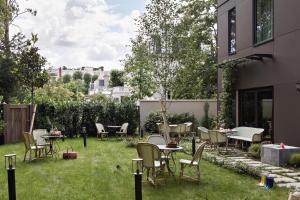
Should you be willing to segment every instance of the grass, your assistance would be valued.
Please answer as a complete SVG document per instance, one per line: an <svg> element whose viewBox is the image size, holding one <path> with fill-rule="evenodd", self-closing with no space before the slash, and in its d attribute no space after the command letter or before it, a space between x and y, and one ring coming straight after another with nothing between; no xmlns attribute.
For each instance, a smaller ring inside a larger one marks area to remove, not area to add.
<svg viewBox="0 0 300 200"><path fill-rule="evenodd" d="M24 152L23 144L17 144L0 146L0 156L14 151L17 155L16 184L17 190L17 199L24 200L89 200L112 199L116 200L120 199L129 200L134 199L134 181L131 172L131 159L136 157L136 150L133 148L126 148L124 143L116 140L102 141L98 141L93 138L89 138L88 143L88 147L84 150L82 140L78 139L71 139L59 143L61 151L71 146L80 153L77 160L63 160L60 158L48 158L44 160L37 160L30 163L23 163L22 160ZM265 199L280 200L288 198L288 190L276 187L271 190L266 190L256 186L259 180L245 175L238 174L229 170L221 168L204 161L201 162L201 171L202 175L200 184L170 177L166 179L165 183L157 187L153 187L146 182L143 183L143 199L155 200L164 199L196 199L223 200L256 199L263 200ZM0 169L0 199L8 199L7 194L7 183L6 170L4 169L4 162L1 162L2 166ZM176 158L189 157L189 156L181 153L177 153ZM119 169L115 166L120 165Z"/></svg>

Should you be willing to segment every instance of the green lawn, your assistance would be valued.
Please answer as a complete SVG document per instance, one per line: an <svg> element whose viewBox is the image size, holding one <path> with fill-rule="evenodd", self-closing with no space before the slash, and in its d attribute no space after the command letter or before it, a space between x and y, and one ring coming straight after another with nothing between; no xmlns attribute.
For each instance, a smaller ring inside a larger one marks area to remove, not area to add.
<svg viewBox="0 0 300 200"><path fill-rule="evenodd" d="M61 149L71 146L79 152L79 158L76 160L71 160L67 161L60 158L48 158L44 160L39 160L29 163L22 163L24 151L22 144L0 146L0 155L13 152L17 153L17 168L16 172L17 192L17 199L22 200L99 200L105 199L118 200L116 199L129 200L134 199L134 186L133 177L131 174L131 159L136 157L136 150L133 148L126 148L124 143L119 141L98 141L93 138L89 138L88 143L88 149L83 149L82 139L69 139L64 142L60 142ZM143 199L206 199L218 200L221 199L265 199L280 200L288 198L288 189L275 188L269 191L256 186L259 180L245 175L241 175L226 169L221 168L204 161L202 161L201 166L202 175L200 184L176 179L172 177L167 178L165 183L155 188L150 185L146 182L143 183ZM7 188L6 171L4 168L4 158L2 157L0 176L0 200L7 199ZM175 156L178 158L190 156L179 153ZM120 164L120 169L115 168Z"/></svg>

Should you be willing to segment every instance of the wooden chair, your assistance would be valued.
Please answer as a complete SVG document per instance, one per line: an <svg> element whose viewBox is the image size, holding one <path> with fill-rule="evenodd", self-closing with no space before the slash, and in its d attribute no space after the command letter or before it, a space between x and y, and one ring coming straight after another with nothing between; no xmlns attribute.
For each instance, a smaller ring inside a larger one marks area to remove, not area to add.
<svg viewBox="0 0 300 200"><path fill-rule="evenodd" d="M94 124L96 125L97 133L97 138L99 138L99 135L102 140L103 138L108 136L108 132L105 131L103 124L99 123Z"/></svg>
<svg viewBox="0 0 300 200"><path fill-rule="evenodd" d="M46 156L46 150L45 146L38 146L34 140L33 135L27 132L24 132L23 135L24 142L25 148L25 153L23 162L24 161L25 163L27 156L28 151L29 153L29 161L32 161L32 152L34 152L35 158L40 158L42 153L43 153L43 150Z"/></svg>
<svg viewBox="0 0 300 200"><path fill-rule="evenodd" d="M137 146L138 157L143 159L143 168L147 170L147 180L154 185L156 185L157 182L158 172L164 171L163 170L165 166L165 160L164 162L161 158L161 152L157 146L153 144L147 143L138 143ZM151 177L150 174L150 170L151 172Z"/></svg>
<svg viewBox="0 0 300 200"><path fill-rule="evenodd" d="M120 131L117 131L116 134L122 136L120 137L124 136L127 137L127 133L128 125L130 124L126 123L123 123L120 129Z"/></svg>
<svg viewBox="0 0 300 200"><path fill-rule="evenodd" d="M180 173L179 178L181 178L185 177L189 178L193 180L200 181L200 162L204 148L206 144L206 142L202 142L198 148L195 154L192 159L192 160L181 159L179 162L180 164ZM194 177L188 176L184 174L184 170L186 166L188 166L196 170L196 178Z"/></svg>

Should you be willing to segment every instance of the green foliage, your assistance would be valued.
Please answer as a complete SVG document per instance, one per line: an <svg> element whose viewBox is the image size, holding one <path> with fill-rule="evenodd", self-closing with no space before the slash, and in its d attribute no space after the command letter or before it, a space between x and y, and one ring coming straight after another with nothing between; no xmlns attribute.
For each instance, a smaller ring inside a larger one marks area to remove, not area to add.
<svg viewBox="0 0 300 200"><path fill-rule="evenodd" d="M127 54L124 61L125 67L125 73L128 75L126 81L131 87L133 89L133 93L132 97L138 99L142 99L147 96L152 96L156 88L156 84L153 77L153 65L149 57L147 46L142 37L138 36L136 39L131 41L131 55Z"/></svg>
<svg viewBox="0 0 300 200"><path fill-rule="evenodd" d="M234 64L230 62L228 62L228 64L223 67L222 72L223 77L222 80L222 84L223 88L221 98L221 105L220 122L225 125L225 128L231 128L235 126L235 122L234 118L235 114L235 100L236 80L236 76Z"/></svg>
<svg viewBox="0 0 300 200"><path fill-rule="evenodd" d="M188 113L176 114L177 113L172 113L167 116L169 124L179 124L187 122L192 122L193 124L193 128L197 127L198 123L196 118L192 115ZM163 121L160 113L158 112L153 112L155 113L150 113L147 117L144 125L145 131L151 133L158 133L158 127L156 123L162 123Z"/></svg>
<svg viewBox="0 0 300 200"><path fill-rule="evenodd" d="M261 144L251 144L251 145L248 150L249 155L253 157L254 158L259 159L261 156Z"/></svg>
<svg viewBox="0 0 300 200"><path fill-rule="evenodd" d="M128 133L130 134L134 134L136 130L138 123L138 115L136 106L132 101L128 101L121 103L108 102L104 104L100 102L81 102L71 101L69 102L62 102L58 104L56 103L50 102L39 104L37 110L35 128L42 128L49 127L47 118L49 119L52 125L58 127L62 130L64 130L65 134L71 137L75 136L81 133L83 125L85 126L89 135L96 135L96 130L95 123L99 122L105 125L121 125L122 123L129 122Z"/></svg>
<svg viewBox="0 0 300 200"><path fill-rule="evenodd" d="M204 105L203 110L204 108L204 116L201 122L201 124L202 126L207 128L210 129L212 128L213 122L213 118L210 118L209 115L209 104L207 101Z"/></svg>
<svg viewBox="0 0 300 200"><path fill-rule="evenodd" d="M3 135L4 134L5 124L4 120L1 120L0 118L0 135Z"/></svg>
<svg viewBox="0 0 300 200"><path fill-rule="evenodd" d="M124 86L124 71L116 70L112 70L110 74L109 88L110 87Z"/></svg>
<svg viewBox="0 0 300 200"><path fill-rule="evenodd" d="M15 60L1 56L1 51L0 53L0 95L2 95L6 103L10 102L10 98L16 93L14 93L17 89L17 82L16 75L15 77L12 70L16 67L16 63Z"/></svg>
<svg viewBox="0 0 300 200"><path fill-rule="evenodd" d="M15 74L18 78L21 85L30 88L31 92L32 104L34 96L33 98L35 88L39 88L41 87L49 81L49 75L45 69L44 70L44 66L46 63L46 59L39 54L39 48L35 46L35 45L38 40L37 35L32 35L32 39L27 41L28 45L21 53L18 66L15 71Z"/></svg>
<svg viewBox="0 0 300 200"><path fill-rule="evenodd" d="M72 78L71 75L67 74L63 76L63 83L69 83L70 82Z"/></svg>
<svg viewBox="0 0 300 200"><path fill-rule="evenodd" d="M97 93L97 94L90 95L89 98L90 102L95 103L105 103L109 101L109 100L105 95L101 93Z"/></svg>
<svg viewBox="0 0 300 200"><path fill-rule="evenodd" d="M85 85L83 81L79 79L75 80L73 80L69 83L65 84L65 86L64 87L68 89L75 94L82 95L85 93L86 89Z"/></svg>
<svg viewBox="0 0 300 200"><path fill-rule="evenodd" d="M87 85L89 85L91 83L92 79L92 78L91 74L87 73L86 72L83 76L84 83Z"/></svg>
<svg viewBox="0 0 300 200"><path fill-rule="evenodd" d="M93 75L92 78L92 82L96 81L98 79L98 75Z"/></svg>
<svg viewBox="0 0 300 200"><path fill-rule="evenodd" d="M77 71L73 73L73 80L82 80L82 75L83 77L82 72L78 71Z"/></svg>
<svg viewBox="0 0 300 200"><path fill-rule="evenodd" d="M300 154L299 153L295 153L291 155L289 159L288 164L295 167L300 167Z"/></svg>

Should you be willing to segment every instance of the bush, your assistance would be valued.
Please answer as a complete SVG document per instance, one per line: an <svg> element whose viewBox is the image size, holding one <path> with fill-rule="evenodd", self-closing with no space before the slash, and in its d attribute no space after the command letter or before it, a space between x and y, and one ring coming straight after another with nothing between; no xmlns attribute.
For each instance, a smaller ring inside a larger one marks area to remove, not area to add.
<svg viewBox="0 0 300 200"><path fill-rule="evenodd" d="M3 135L4 133L5 126L5 122L2 120L0 120L0 135Z"/></svg>
<svg viewBox="0 0 300 200"><path fill-rule="evenodd" d="M198 126L198 123L194 115L190 115L189 113L185 113L181 114L170 114L167 116L169 124L179 124L187 122L192 122L193 124L193 129ZM158 133L158 127L156 123L160 123L163 122L162 118L159 112L155 112L157 113L150 113L146 119L146 121L144 127L146 132L153 133Z"/></svg>
<svg viewBox="0 0 300 200"><path fill-rule="evenodd" d="M209 105L207 101L204 105L203 110L204 108L204 116L201 122L201 125L206 128L208 129L212 129L214 119L209 117Z"/></svg>
<svg viewBox="0 0 300 200"><path fill-rule="evenodd" d="M251 145L248 150L248 152L251 157L259 159L260 158L261 150L261 145L259 144L251 144Z"/></svg>
<svg viewBox="0 0 300 200"><path fill-rule="evenodd" d="M300 167L300 153L295 153L293 154L292 154L288 162L289 165L296 167Z"/></svg>
<svg viewBox="0 0 300 200"><path fill-rule="evenodd" d="M65 135L72 137L77 135L82 132L82 127L86 127L88 134L93 136L96 135L96 130L95 123L98 122L102 123L105 125L120 125L125 122L129 122L128 134L134 134L138 124L138 114L136 106L133 101L126 101L121 103L109 102L105 103L87 102L72 102L56 104L54 103L47 103L39 104L37 108L35 128L48 128L53 126L59 129L64 131ZM51 124L49 126L49 120Z"/></svg>

